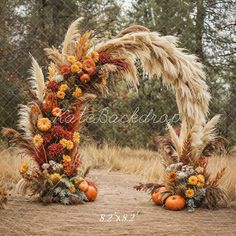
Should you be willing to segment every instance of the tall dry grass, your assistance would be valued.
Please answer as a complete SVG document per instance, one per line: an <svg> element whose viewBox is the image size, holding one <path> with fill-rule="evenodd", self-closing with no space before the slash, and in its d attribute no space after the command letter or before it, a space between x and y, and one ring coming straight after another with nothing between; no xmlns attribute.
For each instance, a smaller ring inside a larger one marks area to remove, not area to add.
<svg viewBox="0 0 236 236"><path fill-rule="evenodd" d="M7 189L8 192L14 188L15 184L19 181L21 177L20 178L19 168L22 162L26 159L30 161L27 157L21 157L18 150L15 148L10 148L6 149L1 148L0 153L0 187L6 189Z"/></svg>
<svg viewBox="0 0 236 236"><path fill-rule="evenodd" d="M94 145L89 145L82 148L82 165L85 169L88 165L94 168L106 168L113 171L119 171L128 174L133 174L138 175L142 178L144 182L161 182L164 170L161 162L161 158L158 153L142 149L137 150L133 150L129 148L123 148L115 146L111 146L105 145L103 148L99 149ZM0 186L5 187L9 190L11 190L20 178L19 169L20 165L26 158L21 158L18 154L17 149L9 148L11 149L4 149L0 151ZM230 156L223 156L211 157L209 160L208 169L211 177L213 178L219 170L226 166L226 173L221 180L220 183L228 192L232 199L236 198L236 159L236 155L234 154Z"/></svg>
<svg viewBox="0 0 236 236"><path fill-rule="evenodd" d="M108 144L101 149L97 149L94 145L85 146L82 152L84 159L86 165L90 165L94 168L109 168L110 170L119 171L130 174L134 174L142 176L144 181L151 182L162 182L162 178L164 169L161 163L161 158L158 153L142 149L138 150L133 150L129 148L122 148L113 146L109 148ZM232 200L236 199L236 155L232 154L233 155L217 156L212 156L209 160L208 167L208 171L210 175L210 178L214 178L218 171L225 167L226 167L226 173L220 181L220 185L225 189L230 196Z"/></svg>

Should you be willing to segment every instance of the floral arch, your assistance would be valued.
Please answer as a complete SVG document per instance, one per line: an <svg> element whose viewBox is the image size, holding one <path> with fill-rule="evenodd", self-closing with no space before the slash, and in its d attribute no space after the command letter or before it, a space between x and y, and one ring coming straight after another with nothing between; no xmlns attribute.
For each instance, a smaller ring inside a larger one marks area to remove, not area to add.
<svg viewBox="0 0 236 236"><path fill-rule="evenodd" d="M71 116L80 117L82 109L88 99L93 98L96 93L106 94L107 90L107 81L113 77L124 79L132 87L137 89L139 82L136 74L135 59L138 58L141 62L144 69L151 76L156 75L163 78L164 83L175 91L178 108L182 118L181 132L178 137L169 124L169 129L175 155L175 159L163 152L163 157L168 163L167 167L171 164L181 163L186 166L191 164L194 168L201 167L203 172L197 173L205 178L204 169L205 162L202 158L202 151L209 141L214 139L214 127L220 117L218 115L206 124L210 96L206 82L202 64L198 62L196 56L187 54L183 49L177 47L177 38L170 36L161 36L155 32L151 32L143 26L131 26L120 32L116 37L93 46L90 39L91 32L80 35L78 28L79 19L71 24L66 34L61 51L53 47L45 50L51 62L48 68L48 75L45 83L43 72L36 61L32 56L32 66L30 82L35 96L35 100L26 105L20 105L19 114L18 131L12 129L4 128L3 133L27 155L31 157L39 167L35 169L29 169L28 164L24 163L21 168L22 179L18 184L17 188L21 191L30 190L32 194L38 194L43 202L59 202L65 204L73 204L95 199L97 194L96 186L91 182L84 180L86 173L77 172L80 165L79 144L80 137L79 133L80 119L70 119ZM227 198L223 192L223 199ZM218 187L216 191L222 191Z"/></svg>

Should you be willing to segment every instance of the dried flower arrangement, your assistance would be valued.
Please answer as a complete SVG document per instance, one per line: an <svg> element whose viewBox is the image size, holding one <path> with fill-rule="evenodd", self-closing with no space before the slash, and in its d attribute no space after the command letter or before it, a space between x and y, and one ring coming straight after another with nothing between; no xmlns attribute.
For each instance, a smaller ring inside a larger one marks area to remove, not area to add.
<svg viewBox="0 0 236 236"><path fill-rule="evenodd" d="M165 168L165 172L162 184L140 184L134 187L138 191L143 190L148 191L149 189L152 196L152 200L158 205L163 205L166 209L173 210L181 210L186 206L189 211L194 211L196 207L204 206L210 209L214 209L222 207L227 207L229 203L229 197L224 189L219 184L220 179L225 175L226 168L221 168L214 178L211 179L207 171L208 159L209 156L214 154L218 149L222 149L222 142L217 140L222 140L222 137L217 137L214 131L216 125L220 117L219 114L210 120L205 126L195 125L189 133L183 126L179 134L169 125L170 136L170 140L160 139L159 149L163 159L163 164ZM187 138L183 139L183 134ZM209 144L211 148L209 152Z"/></svg>

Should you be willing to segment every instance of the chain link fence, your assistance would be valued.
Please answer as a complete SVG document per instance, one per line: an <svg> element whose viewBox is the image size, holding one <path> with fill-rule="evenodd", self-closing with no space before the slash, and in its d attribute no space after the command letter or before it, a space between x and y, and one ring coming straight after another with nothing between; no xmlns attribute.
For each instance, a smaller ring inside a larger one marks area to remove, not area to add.
<svg viewBox="0 0 236 236"><path fill-rule="evenodd" d="M42 67L45 74L46 74L48 62L43 50L44 48L52 46L59 47L69 24L79 16L84 16L85 20L83 26L83 31L90 29L96 29L96 23L93 18L87 19L82 8L78 8L77 1L49 1L45 0L37 1L25 1L21 0L15 1L6 1L1 1L1 14L0 39L1 43L0 50L0 68L1 82L0 105L0 127L10 127L15 128L17 120L17 108L18 104L24 104L31 99L29 86L26 80L31 63L29 53L34 56ZM141 114L151 110L158 111L158 115L167 113L170 117L177 112L177 108L174 95L167 91L160 82L147 82L143 82L138 97L133 96L127 96L125 88L120 95L114 94L108 98L104 98L97 106L97 111L99 106L108 107L115 112L121 115L131 111L123 108L128 104L134 111L137 106L141 109ZM236 141L236 106L235 96L232 96L232 88L228 88L227 84L218 86L219 84L210 82L210 86L213 97L210 107L210 117L218 113L222 114L222 118L220 128L220 133L228 139L233 146ZM107 137L105 141L121 144L129 143L130 138L136 136L136 140L141 140L140 143L144 143L147 139L142 139L142 135L150 135L165 129L163 124L158 125L151 123L140 128L140 133L135 126L128 126L120 125L114 130L112 124L108 125ZM99 136L103 135L105 127L99 124L91 124L87 126L94 139L99 139ZM98 27L97 33L103 34L104 32ZM113 21L116 26L121 23ZM144 87L149 85L149 89ZM152 91L150 93L150 86Z"/></svg>

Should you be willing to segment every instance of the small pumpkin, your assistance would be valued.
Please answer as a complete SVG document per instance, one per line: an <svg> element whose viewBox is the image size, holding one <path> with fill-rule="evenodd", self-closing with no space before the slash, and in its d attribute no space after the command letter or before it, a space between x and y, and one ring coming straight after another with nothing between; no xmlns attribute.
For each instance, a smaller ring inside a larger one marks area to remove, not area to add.
<svg viewBox="0 0 236 236"><path fill-rule="evenodd" d="M164 202L162 197L162 193L168 190L164 187L159 187L152 195L152 200L158 205L162 205Z"/></svg>
<svg viewBox="0 0 236 236"><path fill-rule="evenodd" d="M165 208L169 210L180 210L184 208L186 203L184 198L182 196L178 195L174 195L170 196L166 199L165 204Z"/></svg>
<svg viewBox="0 0 236 236"><path fill-rule="evenodd" d="M90 79L90 76L88 74L84 74L80 77L80 81L83 83L87 83Z"/></svg>
<svg viewBox="0 0 236 236"><path fill-rule="evenodd" d="M84 192L86 192L87 191L89 186L87 182L88 181L83 180L78 186L78 189Z"/></svg>
<svg viewBox="0 0 236 236"><path fill-rule="evenodd" d="M87 197L88 201L94 201L96 199L97 195L97 190L94 186L90 185L89 184L88 189L85 193L86 197Z"/></svg>

